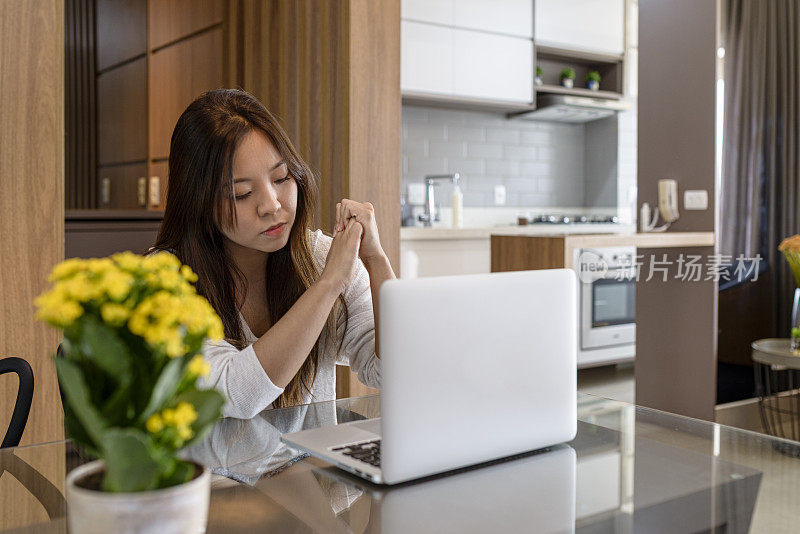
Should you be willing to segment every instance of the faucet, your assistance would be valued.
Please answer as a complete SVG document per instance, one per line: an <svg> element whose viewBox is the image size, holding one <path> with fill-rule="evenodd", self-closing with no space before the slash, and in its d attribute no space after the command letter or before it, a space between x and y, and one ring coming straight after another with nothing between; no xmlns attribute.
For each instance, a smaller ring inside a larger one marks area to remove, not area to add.
<svg viewBox="0 0 800 534"><path fill-rule="evenodd" d="M435 180L448 180L454 183L458 183L460 176L458 172L453 174L435 175L426 175L424 179L426 187L425 212L417 217L422 222L424 226L432 226L433 222L440 221L440 216L436 207L434 192Z"/></svg>

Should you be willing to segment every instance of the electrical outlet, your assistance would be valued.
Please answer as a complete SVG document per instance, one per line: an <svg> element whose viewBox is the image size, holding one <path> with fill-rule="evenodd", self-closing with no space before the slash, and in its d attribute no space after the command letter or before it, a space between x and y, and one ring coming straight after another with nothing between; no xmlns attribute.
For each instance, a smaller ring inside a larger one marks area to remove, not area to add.
<svg viewBox="0 0 800 534"><path fill-rule="evenodd" d="M684 209L689 210L704 210L708 209L708 194L707 190L684 190Z"/></svg>
<svg viewBox="0 0 800 534"><path fill-rule="evenodd" d="M494 205L499 206L505 205L506 201L506 189L504 185L494 185Z"/></svg>

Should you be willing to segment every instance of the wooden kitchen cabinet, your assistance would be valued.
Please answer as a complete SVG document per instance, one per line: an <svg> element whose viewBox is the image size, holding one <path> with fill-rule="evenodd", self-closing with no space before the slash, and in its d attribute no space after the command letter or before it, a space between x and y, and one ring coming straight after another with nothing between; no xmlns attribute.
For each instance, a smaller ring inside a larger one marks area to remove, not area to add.
<svg viewBox="0 0 800 534"><path fill-rule="evenodd" d="M149 132L149 155L151 164L168 158L172 133L177 120L188 105L203 92L225 86L223 82L223 31L220 26L151 53L148 85L150 125Z"/></svg>
<svg viewBox="0 0 800 534"><path fill-rule="evenodd" d="M155 50L196 33L220 24L224 22L226 2L218 0L149 0L148 7L148 45L150 50Z"/></svg>
<svg viewBox="0 0 800 534"><path fill-rule="evenodd" d="M94 31L68 33L68 41L66 99L68 103L66 116L68 155L66 178L66 208L71 209L158 209L162 207L167 177L163 171L168 157L171 134L179 115L196 96L205 91L235 84L226 78L224 35L227 30L225 16L234 4L231 0L72 0L77 5L68 11L67 28L90 28ZM144 204L139 178L145 178Z"/></svg>
<svg viewBox="0 0 800 534"><path fill-rule="evenodd" d="M534 19L534 40L537 46L541 46L578 51L620 56L624 53L625 41L625 9L624 0L536 0Z"/></svg>
<svg viewBox="0 0 800 534"><path fill-rule="evenodd" d="M145 56L98 74L96 82L97 96L97 166L126 164L146 161L148 153L147 144L148 117L147 112L147 62Z"/></svg>

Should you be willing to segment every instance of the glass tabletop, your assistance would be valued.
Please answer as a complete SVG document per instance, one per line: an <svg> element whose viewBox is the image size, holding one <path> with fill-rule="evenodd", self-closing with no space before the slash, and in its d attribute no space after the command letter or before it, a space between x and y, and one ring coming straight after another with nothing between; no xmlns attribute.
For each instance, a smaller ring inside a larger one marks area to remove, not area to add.
<svg viewBox="0 0 800 534"><path fill-rule="evenodd" d="M419 532L483 532L490 530L513 532L796 532L800 516L800 444L588 395L578 394L578 436L567 444L393 487L373 485L280 443L280 434L380 416L380 396L353 398L266 411L249 420L222 419L203 442L184 452L186 456L212 468L213 474L208 532ZM15 532L65 532L66 526L63 493L65 472L91 459L82 456L69 441L0 450L0 528ZM492 432L491 423L476 420L476 431Z"/></svg>

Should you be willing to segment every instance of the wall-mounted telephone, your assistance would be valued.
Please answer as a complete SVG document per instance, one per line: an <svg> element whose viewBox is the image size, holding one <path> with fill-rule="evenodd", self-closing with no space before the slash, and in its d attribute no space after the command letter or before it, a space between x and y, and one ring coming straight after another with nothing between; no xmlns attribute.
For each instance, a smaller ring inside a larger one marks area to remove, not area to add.
<svg viewBox="0 0 800 534"><path fill-rule="evenodd" d="M659 201L659 210L665 222L673 222L679 218L678 205L677 184L675 180L667 179L658 181Z"/></svg>
<svg viewBox="0 0 800 534"><path fill-rule="evenodd" d="M673 222L679 218L678 205L677 181L669 179L664 179L658 181L658 188L659 198L658 209L653 215L651 221L651 211L648 203L643 203L640 216L640 230L643 232L654 232L665 231ZM659 216L659 212L665 223L656 229Z"/></svg>

